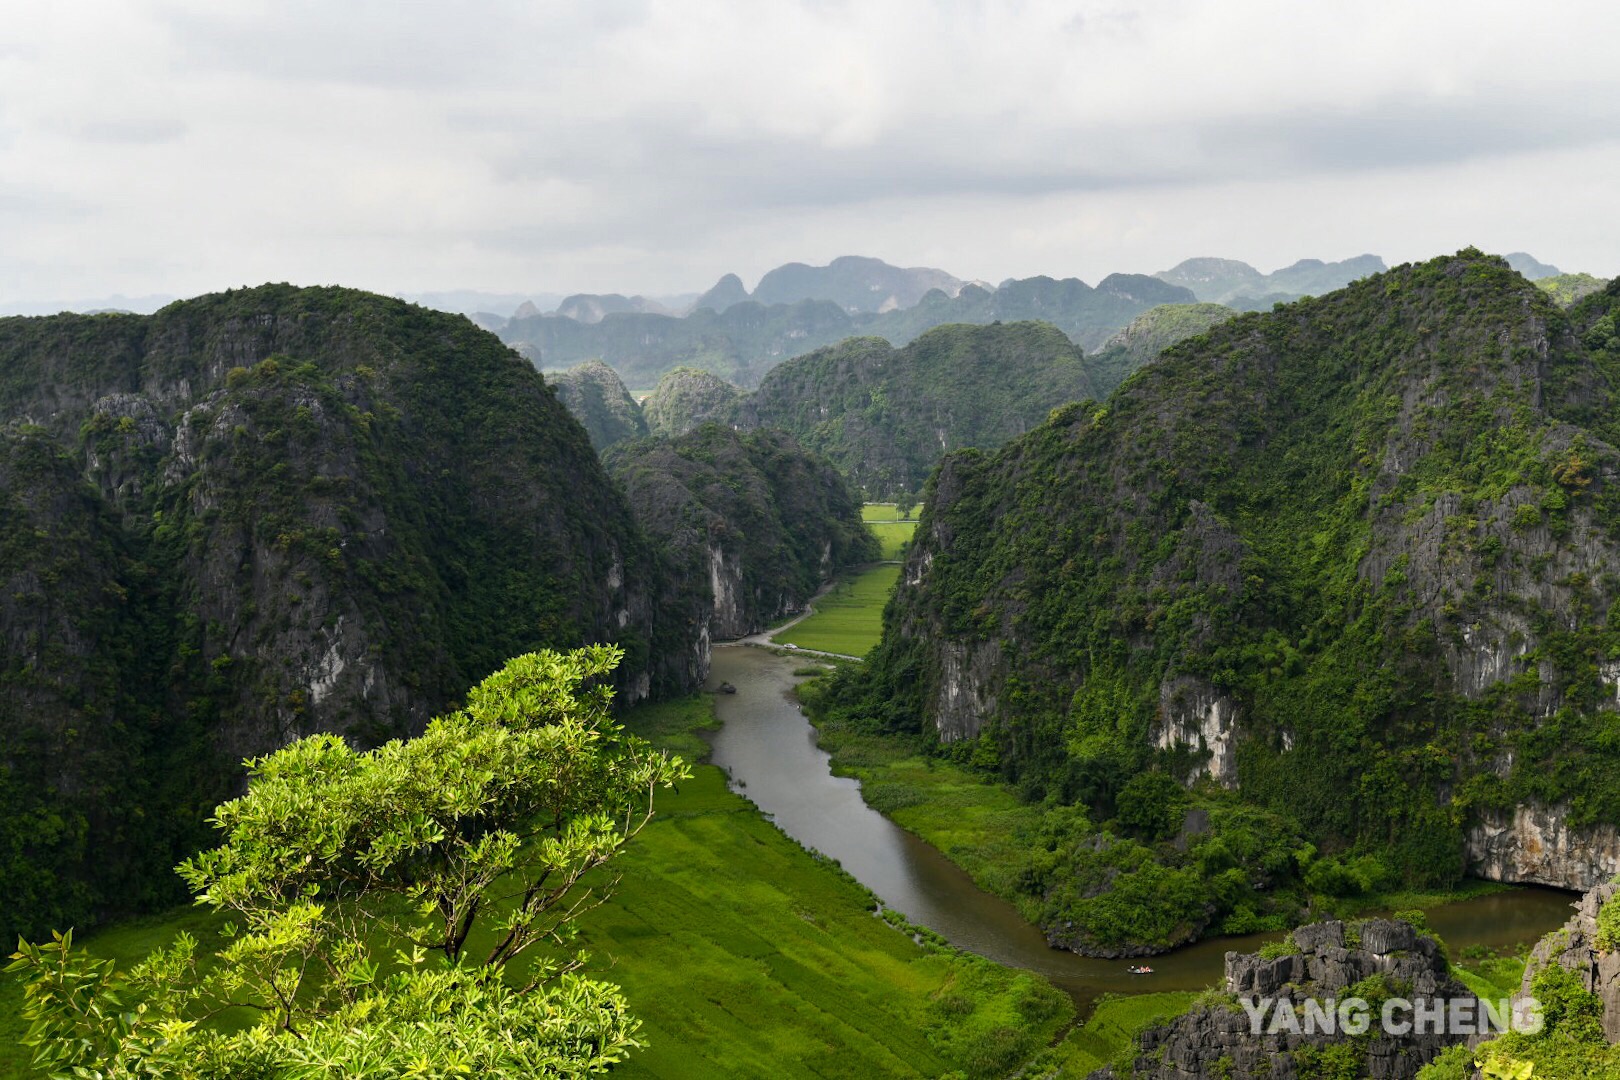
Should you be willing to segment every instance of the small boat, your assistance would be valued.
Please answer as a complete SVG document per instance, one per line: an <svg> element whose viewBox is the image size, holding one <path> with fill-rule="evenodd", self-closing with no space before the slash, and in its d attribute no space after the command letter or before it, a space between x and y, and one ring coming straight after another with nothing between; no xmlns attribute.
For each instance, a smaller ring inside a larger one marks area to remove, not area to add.
<svg viewBox="0 0 1620 1080"><path fill-rule="evenodd" d="M1151 966L1140 965L1138 966L1130 966L1128 969L1129 973L1135 975L1145 975L1152 974L1154 970Z"/></svg>

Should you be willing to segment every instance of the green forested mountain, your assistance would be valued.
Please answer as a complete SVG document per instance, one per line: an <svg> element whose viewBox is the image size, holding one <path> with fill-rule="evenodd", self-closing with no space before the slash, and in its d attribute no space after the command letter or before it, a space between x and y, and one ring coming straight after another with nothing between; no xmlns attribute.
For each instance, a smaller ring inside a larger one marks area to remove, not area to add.
<svg viewBox="0 0 1620 1080"><path fill-rule="evenodd" d="M839 567L877 559L876 541L861 521L861 504L830 464L805 452L785 434L766 430L743 433L710 423L673 439L642 440L613 447L605 456L605 466L624 487L636 515L663 559L666 588L659 607L691 628L686 636L698 643L690 658L697 680L708 672L707 642L751 634L801 607Z"/></svg>
<svg viewBox="0 0 1620 1080"><path fill-rule="evenodd" d="M559 399L584 428L593 447L599 451L617 442L646 436L649 431L641 410L613 369L601 361L592 359L548 378Z"/></svg>
<svg viewBox="0 0 1620 1080"><path fill-rule="evenodd" d="M1053 325L1032 322L979 326L955 325L936 328L898 350L881 338L856 338L779 366L739 406L738 417L743 426L775 428L790 433L813 452L824 454L858 487L875 497L919 489L941 454L965 447L993 447L1038 425L1053 408L1097 393L1079 349Z"/></svg>
<svg viewBox="0 0 1620 1080"><path fill-rule="evenodd" d="M219 801L237 762L311 731L335 731L364 744L416 729L508 657L539 647L613 639L628 649L624 687L632 698L685 682L659 659L687 651L680 627L655 622L656 561L581 430L530 365L465 320L352 290L268 286L176 303L151 316L75 316L0 320L0 706L0 934L85 922L98 911L138 904L174 881L170 868L196 841L203 810Z"/></svg>
<svg viewBox="0 0 1620 1080"><path fill-rule="evenodd" d="M1491 877L1584 887L1614 874L1620 779L1612 765L1620 659L1620 400L1620 286L1564 312L1499 259L1469 251L1365 279L1328 296L1229 321L1168 351L1103 404L1075 404L996 453L953 453L937 472L878 650L834 695L847 722L922 732L1048 808L1046 835L1028 838L1019 887L1056 944L1101 951L1170 944L1207 930L1253 928L1312 894L1341 895L1401 885L1451 883L1468 870Z"/></svg>
<svg viewBox="0 0 1620 1080"><path fill-rule="evenodd" d="M933 288L913 306L880 312L848 312L835 301L814 299L766 305L756 299L731 303L720 312L702 305L685 318L639 313L613 313L592 325L554 314L512 319L499 333L545 371L557 371L594 356L607 361L633 390L651 386L676 366L704 369L744 388L757 387L767 372L785 360L858 335L880 337L900 347L933 327L954 323L987 324L999 321L1041 320L1052 323L1084 348L1095 348L1140 313L1159 304L1195 302L1192 291L1147 276L1115 274L1093 287L1076 279L1033 278L1005 282L994 291L967 284L954 296Z"/></svg>
<svg viewBox="0 0 1620 1080"><path fill-rule="evenodd" d="M1545 276L1535 279L1536 285L1545 291L1562 307L1570 307L1578 301L1600 291L1609 283L1605 280L1586 273L1570 273Z"/></svg>
<svg viewBox="0 0 1620 1080"><path fill-rule="evenodd" d="M708 372L692 368L681 367L666 374L643 403L646 426L653 435L672 437L681 435L711 421L728 423L732 420L742 393L739 388Z"/></svg>
<svg viewBox="0 0 1620 1080"><path fill-rule="evenodd" d="M1113 336L1095 353L1087 356L1086 361L1100 394L1106 394L1138 368L1154 359L1167 348L1189 337L1202 333L1236 315L1236 310L1217 304L1200 303L1196 304L1164 304L1146 311Z"/></svg>

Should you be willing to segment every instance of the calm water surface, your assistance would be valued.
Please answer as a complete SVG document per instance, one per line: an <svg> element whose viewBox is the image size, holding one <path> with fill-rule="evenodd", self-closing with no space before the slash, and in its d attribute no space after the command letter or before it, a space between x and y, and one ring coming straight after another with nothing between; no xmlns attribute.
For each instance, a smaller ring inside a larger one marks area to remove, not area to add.
<svg viewBox="0 0 1620 1080"><path fill-rule="evenodd" d="M715 648L710 686L731 682L738 693L715 698L723 727L710 735L714 763L729 771L733 788L752 800L794 839L837 860L843 868L912 922L929 927L956 945L1008 965L1039 971L1085 1006L1101 993L1203 989L1221 981L1226 951L1252 951L1279 933L1207 940L1146 961L1156 970L1152 976L1130 976L1125 960L1099 960L1048 947L1042 934L1008 902L984 891L940 852L865 805L857 781L831 775L828 754L817 747L814 730L789 693L799 681L791 672L805 662L749 647ZM1530 942L1561 925L1569 917L1572 894L1548 889L1524 889L1432 908L1427 912L1430 925L1455 950L1472 943L1507 948Z"/></svg>

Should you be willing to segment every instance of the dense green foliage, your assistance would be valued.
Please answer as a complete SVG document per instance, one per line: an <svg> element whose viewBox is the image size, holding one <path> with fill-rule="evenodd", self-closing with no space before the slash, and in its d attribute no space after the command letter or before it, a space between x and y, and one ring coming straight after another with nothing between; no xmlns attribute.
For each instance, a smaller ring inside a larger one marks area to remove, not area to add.
<svg viewBox="0 0 1620 1080"><path fill-rule="evenodd" d="M607 468L623 486L638 519L655 544L664 567L660 610L669 618L686 620L694 639L737 637L760 630L780 616L797 610L839 568L877 558L877 543L861 522L859 502L829 463L801 449L791 438L770 429L741 433L713 423L672 440L643 440L616 446L604 457Z"/></svg>
<svg viewBox="0 0 1620 1080"><path fill-rule="evenodd" d="M594 358L547 379L556 391L558 398L584 428L593 447L599 451L613 444L648 435L648 426L640 408L611 367Z"/></svg>
<svg viewBox="0 0 1620 1080"><path fill-rule="evenodd" d="M594 683L615 668L623 653L599 645L570 654L540 653L517 657L469 692L467 707L432 721L421 736L358 752L333 735L314 735L250 762L247 793L217 808L213 822L226 839L177 868L200 904L231 915L218 952L199 952L197 939L184 934L125 973L91 957L63 934L44 945L21 944L9 970L22 978L37 1067L61 1076L229 1078L331 1076L400 1077L475 1073L491 1077L576 1076L603 1072L634 1046L637 1026L616 988L577 975L586 958L569 953L576 917L611 894L611 881L578 888L582 878L611 861L651 818L655 792L691 775L683 764L620 730L609 714L611 691Z"/></svg>
<svg viewBox="0 0 1620 1080"><path fill-rule="evenodd" d="M1087 364L1091 371L1099 396L1109 393L1137 369L1156 358L1164 350L1181 341L1204 332L1236 315L1237 311L1220 304L1162 304L1142 314L1108 340L1098 352L1087 357Z"/></svg>
<svg viewBox="0 0 1620 1080"><path fill-rule="evenodd" d="M337 731L364 745L415 730L455 701L476 674L533 648L615 639L627 649L626 685L668 686L652 655L689 648L677 623L654 624L655 559L582 432L530 366L466 320L351 290L268 286L178 302L153 315L0 319L0 629L0 934L34 933L173 898L169 867L194 844L206 809L226 796L236 761L315 731Z"/></svg>
<svg viewBox="0 0 1620 1080"><path fill-rule="evenodd" d="M1568 308L1586 297L1602 291L1609 282L1587 273L1571 273L1551 276L1536 279L1536 285L1548 293L1559 306Z"/></svg>
<svg viewBox="0 0 1620 1080"><path fill-rule="evenodd" d="M681 366L664 375L643 405L646 424L652 436L677 437L710 422L726 423L731 420L742 393L737 387L708 372Z"/></svg>
<svg viewBox="0 0 1620 1080"><path fill-rule="evenodd" d="M1095 394L1090 374L1078 348L1052 326L1040 322L980 326L956 325L934 329L898 351L880 338L858 338L789 362L771 372L758 391L745 399L739 412L744 424L786 430L812 451L824 454L870 496L881 497L919 489L943 453L964 447L993 447L1038 425L1054 407Z"/></svg>
<svg viewBox="0 0 1620 1080"><path fill-rule="evenodd" d="M1616 287L1565 314L1502 262L1471 251L1364 280L1322 299L1228 322L1163 354L1102 405L1074 405L999 452L951 455L932 483L903 586L890 606L883 641L864 670L848 672L829 706L849 724L946 736L946 751L987 770L1046 808L1051 830L1021 887L1059 937L1085 950L1174 943L1209 928L1252 929L1291 912L1304 893L1348 895L1453 882L1463 873L1463 829L1482 813L1569 800L1573 824L1620 821L1620 791L1610 761L1614 691L1599 668L1620 655L1611 602L1620 591L1620 505L1607 478L1618 464L1620 339L1615 330ZM1207 820L1178 829L1119 812L1129 778L1155 769L1179 779L1210 773L1188 797Z"/></svg>
<svg viewBox="0 0 1620 1080"><path fill-rule="evenodd" d="M790 303L736 302L721 312L702 306L684 318L646 313L614 313L591 325L556 315L514 319L501 330L501 337L547 371L559 371L588 358L602 358L631 386L647 387L678 366L707 370L741 387L754 387L780 362L859 335L875 336L901 347L932 328L953 323L980 324L1032 320L1049 321L1083 348L1094 348L1140 313L1158 304L1194 302L1195 296L1186 289L1141 275L1111 275L1094 288L1076 279L1034 278L1007 282L994 291L968 284L954 297L932 289L915 305L879 313L859 311L852 313L833 300L803 299Z"/></svg>
<svg viewBox="0 0 1620 1080"><path fill-rule="evenodd" d="M1472 1055L1486 1077L1509 1080L1600 1080L1620 1079L1620 1046L1609 1044L1603 1034L1603 1001L1584 986L1581 975L1554 963L1540 970L1531 980L1530 994L1540 1002L1544 1019L1544 1029L1534 1034L1513 1032L1483 1045ZM1419 1080L1468 1080L1467 1058L1456 1054L1453 1061L1439 1063L1430 1071L1420 1074Z"/></svg>

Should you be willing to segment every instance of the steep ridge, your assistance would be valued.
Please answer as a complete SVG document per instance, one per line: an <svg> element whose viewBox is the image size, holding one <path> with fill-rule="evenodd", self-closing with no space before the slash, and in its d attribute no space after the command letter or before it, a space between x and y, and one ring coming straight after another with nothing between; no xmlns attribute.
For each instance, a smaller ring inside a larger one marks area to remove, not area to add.
<svg viewBox="0 0 1620 1080"><path fill-rule="evenodd" d="M629 312L606 314L599 323L584 323L559 315L516 316L500 331L500 337L545 371L560 371L589 358L599 358L611 365L628 385L638 389L654 384L667 372L682 365L702 368L745 387L756 385L765 372L786 357L851 335L853 318L834 302L811 300L767 307L751 300L730 305L721 313L702 306L685 317Z"/></svg>
<svg viewBox="0 0 1620 1080"><path fill-rule="evenodd" d="M647 436L648 430L641 408L631 396L615 371L601 360L588 360L548 379L559 399L585 430L593 447L599 451L614 443Z"/></svg>
<svg viewBox="0 0 1620 1080"><path fill-rule="evenodd" d="M1620 871L1620 781L1606 764L1620 677L1620 499L1615 392L1620 380L1615 286L1565 314L1501 260L1470 251L1366 279L1330 296L1230 321L1163 354L1103 405L1073 405L994 455L968 451L947 457L936 477L878 649L843 688L843 708L886 728L925 730L1056 809L1052 846L1034 854L1021 888L1039 902L1052 941L1090 952L1174 942L1216 925L1232 930L1311 893L1452 882L1466 872L1581 889ZM1152 777L1195 783L1172 823L1144 810L1177 803Z"/></svg>
<svg viewBox="0 0 1620 1080"><path fill-rule="evenodd" d="M7 647L0 738L7 798L37 797L44 809L7 804L4 816L55 814L55 839L11 838L9 861L0 862L4 933L69 923L141 898L103 860L148 860L128 880L172 881L172 821L194 829L240 760L312 731L336 731L365 744L414 730L507 657L541 646L611 639L626 647L626 697L690 685L655 659L686 650L678 629L654 623L655 559L580 428L528 364L464 319L349 290L268 286L179 302L153 315L0 319L0 422L9 426L0 481L0 573L8 582L0 626ZM10 899L50 894L72 898L53 911Z"/></svg>
<svg viewBox="0 0 1620 1080"><path fill-rule="evenodd" d="M710 423L673 439L640 440L613 447L604 457L605 466L623 486L636 515L665 563L660 609L683 621L692 647L680 657L685 678L700 682L708 672L710 640L745 637L800 609L838 568L878 558L876 542L861 520L861 504L830 464L806 452L779 431L739 432Z"/></svg>
<svg viewBox="0 0 1620 1080"><path fill-rule="evenodd" d="M957 325L935 328L899 350L879 338L857 338L784 364L768 375L758 391L742 400L736 414L742 426L778 428L791 434L812 451L824 455L873 498L918 490L942 454L965 447L993 447L1038 425L1055 406L1096 394L1081 352L1053 325L1032 322L981 326Z"/></svg>

